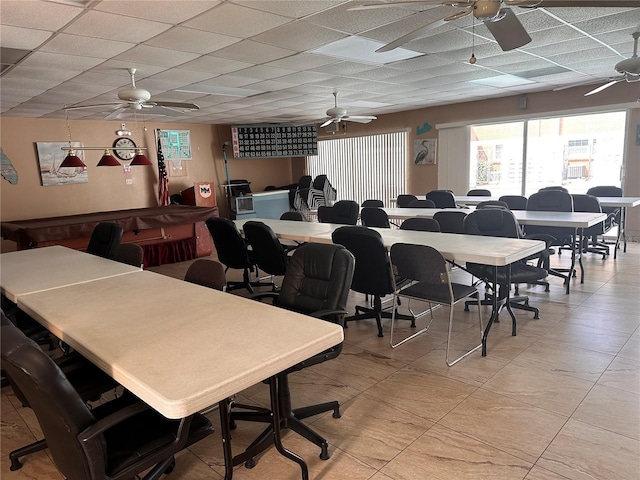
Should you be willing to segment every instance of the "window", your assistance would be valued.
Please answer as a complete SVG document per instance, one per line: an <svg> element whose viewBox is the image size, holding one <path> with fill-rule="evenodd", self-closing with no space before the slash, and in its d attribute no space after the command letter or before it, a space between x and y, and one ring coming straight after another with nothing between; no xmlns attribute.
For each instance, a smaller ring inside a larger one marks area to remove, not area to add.
<svg viewBox="0 0 640 480"><path fill-rule="evenodd" d="M367 199L381 199L387 206L390 198L394 198L406 191L407 133L403 132L391 133L357 137L341 138L318 141L318 156L307 157L307 173L314 178L320 174L326 174L333 187L337 189L337 200L344 199L354 200L360 203Z"/></svg>
<svg viewBox="0 0 640 480"><path fill-rule="evenodd" d="M536 119L498 124L472 126L470 140L471 153L469 188L488 188L496 196L507 194L523 194L528 196L543 187L551 185L562 185L573 193L585 193L592 185L621 185L621 176L626 117L626 112L609 112L605 113Z"/></svg>

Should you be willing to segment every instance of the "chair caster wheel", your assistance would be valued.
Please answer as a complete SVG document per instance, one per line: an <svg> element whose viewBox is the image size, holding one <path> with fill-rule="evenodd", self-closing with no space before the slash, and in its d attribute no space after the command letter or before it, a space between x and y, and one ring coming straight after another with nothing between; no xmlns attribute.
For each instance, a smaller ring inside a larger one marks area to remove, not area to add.
<svg viewBox="0 0 640 480"><path fill-rule="evenodd" d="M175 459L175 457L166 469L165 468L164 474L170 474L174 469L176 464Z"/></svg>
<svg viewBox="0 0 640 480"><path fill-rule="evenodd" d="M255 466L256 465L255 458L251 458L251 459L245 462L245 468L249 469L253 469Z"/></svg>
<svg viewBox="0 0 640 480"><path fill-rule="evenodd" d="M229 423L229 427L231 430L235 430L237 428L237 424L236 424L235 420L231 419Z"/></svg>
<svg viewBox="0 0 640 480"><path fill-rule="evenodd" d="M335 409L332 415L332 417L338 419L336 418L341 418L341 414L339 408L338 408L336 409Z"/></svg>
<svg viewBox="0 0 640 480"><path fill-rule="evenodd" d="M469 311L469 307L465 305L464 310L464 311L468 312Z"/></svg>
<svg viewBox="0 0 640 480"><path fill-rule="evenodd" d="M538 319L540 318L538 313L535 313L534 315L534 319Z"/></svg>
<svg viewBox="0 0 640 480"><path fill-rule="evenodd" d="M378 337L384 337L383 333L379 332L378 335Z"/></svg>
<svg viewBox="0 0 640 480"><path fill-rule="evenodd" d="M319 456L321 460L327 460L331 457L330 456L328 452L328 446L326 445L321 446L322 450L320 456Z"/></svg>
<svg viewBox="0 0 640 480"><path fill-rule="evenodd" d="M12 460L10 468L10 471L16 471L22 468L23 464L18 460L15 461L15 462Z"/></svg>

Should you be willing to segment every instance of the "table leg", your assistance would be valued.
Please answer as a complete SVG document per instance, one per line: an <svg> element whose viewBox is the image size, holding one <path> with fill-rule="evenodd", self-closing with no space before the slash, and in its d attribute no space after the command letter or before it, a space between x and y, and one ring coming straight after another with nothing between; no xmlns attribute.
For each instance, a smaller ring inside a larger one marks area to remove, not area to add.
<svg viewBox="0 0 640 480"><path fill-rule="evenodd" d="M580 283L584 285L584 276L585 278L584 270L584 266L582 261L583 253L583 244L584 230L585 229L582 228L578 229L578 236L579 240L578 245L580 246L579 255L579 264L581 272L581 278Z"/></svg>
<svg viewBox="0 0 640 480"><path fill-rule="evenodd" d="M487 337L491 328L493 324L496 320L498 315L499 305L498 299L499 293L498 294L497 275L498 267L493 265L493 277L492 286L493 290L492 301L492 310L490 318L486 326L482 336L482 357L486 356ZM480 298L478 296L478 308L481 308L480 302Z"/></svg>
<svg viewBox="0 0 640 480"><path fill-rule="evenodd" d="M224 462L225 466L225 473L224 480L231 480L233 475L233 457L231 447L231 438L229 420L229 407L228 400L225 399L219 402L219 413L220 417L222 441Z"/></svg>

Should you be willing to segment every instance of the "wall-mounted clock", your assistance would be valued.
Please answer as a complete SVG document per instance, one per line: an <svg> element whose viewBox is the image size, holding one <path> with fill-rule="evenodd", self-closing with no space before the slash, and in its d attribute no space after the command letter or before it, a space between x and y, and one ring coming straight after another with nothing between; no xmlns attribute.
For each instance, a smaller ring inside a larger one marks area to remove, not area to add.
<svg viewBox="0 0 640 480"><path fill-rule="evenodd" d="M114 151L114 155L120 159L126 161L130 160L134 157L136 153L135 151L136 145L133 140L127 137L120 137L115 140L113 144Z"/></svg>

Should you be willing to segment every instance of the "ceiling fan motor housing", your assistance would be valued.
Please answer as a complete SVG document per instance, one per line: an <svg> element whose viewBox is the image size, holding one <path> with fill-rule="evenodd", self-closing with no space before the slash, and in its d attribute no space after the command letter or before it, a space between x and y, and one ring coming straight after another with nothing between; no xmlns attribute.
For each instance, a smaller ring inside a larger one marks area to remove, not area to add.
<svg viewBox="0 0 640 480"><path fill-rule="evenodd" d="M332 107L326 111L326 115L329 117L333 117L340 118L345 117L347 112L346 108L340 107Z"/></svg>
<svg viewBox="0 0 640 480"><path fill-rule="evenodd" d="M151 94L147 90L136 88L130 89L125 89L118 92L118 96L121 100L138 102L141 101L147 101L151 98Z"/></svg>
<svg viewBox="0 0 640 480"><path fill-rule="evenodd" d="M477 0L474 5L473 14L475 18L480 19L488 19L493 18L497 16L500 10L501 6L501 2L497 0Z"/></svg>

